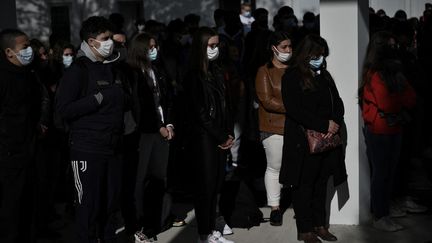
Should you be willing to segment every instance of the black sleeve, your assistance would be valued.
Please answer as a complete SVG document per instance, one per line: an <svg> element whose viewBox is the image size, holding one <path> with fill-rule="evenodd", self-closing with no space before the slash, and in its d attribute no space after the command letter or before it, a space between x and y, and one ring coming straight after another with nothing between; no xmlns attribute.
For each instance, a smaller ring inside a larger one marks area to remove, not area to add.
<svg viewBox="0 0 432 243"><path fill-rule="evenodd" d="M227 140L229 135L227 131L226 131L217 124L215 122L210 116L210 112L205 106L206 103L204 93L205 93L204 88L202 84L202 81L193 75L188 75L189 90L188 95L190 100L191 100L190 104L193 111L194 116L197 117L199 124L213 137L217 140L219 144L223 143Z"/></svg>
<svg viewBox="0 0 432 243"><path fill-rule="evenodd" d="M307 129L311 129L323 133L327 133L329 124L328 120L324 119L313 112L308 110L302 105L304 92L300 85L302 80L299 74L296 71L292 70L286 72L282 78L282 95L283 101L286 111L286 115L298 123L302 126Z"/></svg>
<svg viewBox="0 0 432 243"><path fill-rule="evenodd" d="M338 125L342 125L342 124L344 117L344 106L343 101L340 96L336 85L332 77L328 71L325 71L326 77L329 83L329 86L333 100L333 109L332 120L336 122Z"/></svg>
<svg viewBox="0 0 432 243"><path fill-rule="evenodd" d="M56 98L56 108L59 113L64 119L68 120L72 120L80 117L84 115L96 112L98 109L99 104L93 94L89 94L81 98L82 89L88 85L88 77L84 77L86 72L82 68L77 65L73 65L67 70L61 80L57 91Z"/></svg>
<svg viewBox="0 0 432 243"><path fill-rule="evenodd" d="M49 96L49 94L46 88L43 84L39 82L39 86L41 91L41 111L40 109L41 114L39 123L43 125L48 126L51 116L51 100Z"/></svg>

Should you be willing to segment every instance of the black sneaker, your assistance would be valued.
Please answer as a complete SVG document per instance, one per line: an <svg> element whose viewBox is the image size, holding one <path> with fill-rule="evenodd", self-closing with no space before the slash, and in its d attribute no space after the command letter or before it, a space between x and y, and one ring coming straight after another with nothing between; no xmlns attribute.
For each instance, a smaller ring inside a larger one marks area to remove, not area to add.
<svg viewBox="0 0 432 243"><path fill-rule="evenodd" d="M283 217L282 213L280 209L275 209L277 210L272 210L270 216L270 224L273 226L280 226L282 225L282 221Z"/></svg>

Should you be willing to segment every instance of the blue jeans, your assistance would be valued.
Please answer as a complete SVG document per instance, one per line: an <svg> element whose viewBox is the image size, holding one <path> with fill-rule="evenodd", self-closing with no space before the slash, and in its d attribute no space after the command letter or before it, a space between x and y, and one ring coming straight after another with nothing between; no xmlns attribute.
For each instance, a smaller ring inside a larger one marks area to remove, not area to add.
<svg viewBox="0 0 432 243"><path fill-rule="evenodd" d="M365 137L367 148L367 153L371 170L371 210L376 219L389 215L389 207L393 183L394 181L395 173L399 160L402 141L402 134L375 134L369 131L369 129L365 128Z"/></svg>

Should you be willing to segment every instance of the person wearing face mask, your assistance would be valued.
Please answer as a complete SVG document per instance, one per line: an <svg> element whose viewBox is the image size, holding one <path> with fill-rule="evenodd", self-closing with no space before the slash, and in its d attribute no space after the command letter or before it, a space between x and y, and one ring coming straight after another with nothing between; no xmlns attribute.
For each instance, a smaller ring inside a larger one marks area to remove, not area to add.
<svg viewBox="0 0 432 243"><path fill-rule="evenodd" d="M287 63L292 55L292 46L290 37L285 32L275 32L270 35L269 42L269 50L271 57L268 63L259 68L256 77L256 92L259 102L259 124L261 136L261 140L266 154L267 162L267 167L264 180L267 193L267 198L268 204L272 209L270 216L270 224L274 226L278 226L282 225L282 213L280 208L281 186L279 182L279 172L282 161L282 153L285 116L285 108L283 104L281 93L281 83L282 77L287 67Z"/></svg>
<svg viewBox="0 0 432 243"><path fill-rule="evenodd" d="M233 126L229 114L227 102L225 95L224 80L222 71L217 63L219 54L219 38L217 34L213 29L206 27L201 27L197 31L192 43L189 70L186 75L185 82L185 89L189 111L186 117L190 120L191 128L189 132L190 141L187 144L187 149L193 157L195 188L194 202L196 219L197 219L199 237L198 242L213 243L232 243L232 241L225 239L219 231L215 231L217 196L224 180L227 153L232 146L234 141L233 132Z"/></svg>
<svg viewBox="0 0 432 243"><path fill-rule="evenodd" d="M344 109L343 102L339 95L336 85L330 74L326 69L324 57L328 55L328 47L326 41L318 35L307 35L299 45L288 63L289 67L282 79L282 97L285 108L286 118L284 128L284 135L282 163L279 178L279 182L293 191L293 206L296 217L297 239L309 243L319 243L323 241L337 241L336 237L328 231L329 225L326 220L329 216L326 211L327 186L329 178L332 174L335 187L346 180L346 175L343 152L343 147L339 146L329 151L314 154L310 153L304 130L309 129L319 132L324 136L330 137L339 134L344 135L343 123Z"/></svg>
<svg viewBox="0 0 432 243"><path fill-rule="evenodd" d="M112 38L114 42L114 52L118 53L119 57L118 61L121 62L125 62L127 58L127 49L126 44L127 38L126 40L126 35L123 31L119 30L121 31L115 31Z"/></svg>
<svg viewBox="0 0 432 243"><path fill-rule="evenodd" d="M123 132L124 107L126 98L122 86L124 79L119 71L114 70L113 62L119 58L112 55L113 47L111 24L105 17L93 16L83 22L80 32L82 43L76 59L69 68L68 67L59 83L56 95L56 108L61 117L69 124L70 130L69 140L71 165L73 170L76 190L76 227L77 241L84 243L97 242L98 238L102 241L114 242L124 227L119 219L120 215L120 199L122 159L120 153L121 145L120 141Z"/></svg>
<svg viewBox="0 0 432 243"><path fill-rule="evenodd" d="M166 219L161 219L163 202L165 192L170 141L174 138L175 134L171 110L172 105L171 92L165 71L156 63L159 59L156 38L146 33L141 33L134 37L130 43L127 61L129 66L128 75L128 82L131 89L133 102L131 111L136 124L136 128L139 138L137 142L138 152L138 161L135 170L136 174L135 178L133 198L135 210L135 219L136 225L130 225L127 230L133 232L136 243L150 242L149 238L153 238L161 231Z"/></svg>
<svg viewBox="0 0 432 243"><path fill-rule="evenodd" d="M34 184L33 177L35 141L38 126L41 122L42 87L30 65L33 59L34 54L27 35L18 29L5 29L0 32L0 108L0 213L0 243L11 243L35 240L29 225L33 220L31 209L34 208L27 203L32 201L31 196L34 188L29 186Z"/></svg>
<svg viewBox="0 0 432 243"><path fill-rule="evenodd" d="M239 16L240 16L241 23L243 24L243 34L246 36L251 30L251 26L252 24L255 20L253 16L252 15L252 11L251 4L249 3L242 3L241 6L241 12Z"/></svg>

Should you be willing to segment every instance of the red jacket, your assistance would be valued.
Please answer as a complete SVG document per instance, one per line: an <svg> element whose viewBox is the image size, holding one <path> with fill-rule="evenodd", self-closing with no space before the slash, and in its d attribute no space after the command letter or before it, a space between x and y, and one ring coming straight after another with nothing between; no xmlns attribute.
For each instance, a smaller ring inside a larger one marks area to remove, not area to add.
<svg viewBox="0 0 432 243"><path fill-rule="evenodd" d="M386 120L378 114L380 110L385 113L399 113L404 109L414 107L416 100L416 95L414 90L409 83L406 83L406 89L402 92L390 93L386 87L384 82L377 72L372 75L370 83L364 87L362 110L362 115L365 123L372 133L381 134L391 134L400 133L402 130L402 125L388 126Z"/></svg>

